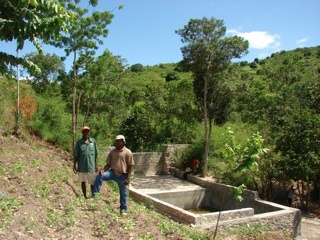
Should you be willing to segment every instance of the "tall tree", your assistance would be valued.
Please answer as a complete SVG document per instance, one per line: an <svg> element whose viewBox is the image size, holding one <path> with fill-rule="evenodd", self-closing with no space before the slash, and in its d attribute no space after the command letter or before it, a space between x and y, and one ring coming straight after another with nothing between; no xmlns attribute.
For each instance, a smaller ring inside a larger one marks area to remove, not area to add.
<svg viewBox="0 0 320 240"><path fill-rule="evenodd" d="M85 71L82 75L81 81L79 83L79 87L83 91L81 105L82 108L85 113L85 117L84 124L92 113L108 112L111 118L116 116L115 111L117 111L119 116L121 115L119 109L121 100L117 93L115 97L114 91L119 92L117 88L119 87L121 77L125 74L124 69L124 62L126 61L118 56L113 56L112 53L106 50L102 54L95 59L89 58L82 59L85 63ZM111 108L114 106L116 110ZM108 123L111 124L112 120Z"/></svg>
<svg viewBox="0 0 320 240"><path fill-rule="evenodd" d="M41 40L46 43L58 36L61 30L67 30L67 23L73 19L73 15L68 12L55 0L46 0L48 1L40 0L0 0L0 19L1 23L0 30L0 40L8 42L15 41L17 42L17 46L16 50L17 52L23 49L25 41L31 41L41 54L42 50L40 42ZM15 66L19 64L33 72L40 72L40 70L33 62L23 58L2 52L0 52L0 72L5 74L8 70L8 65Z"/></svg>
<svg viewBox="0 0 320 240"><path fill-rule="evenodd" d="M82 66L77 62L79 58L84 55L93 56L98 47L98 44L103 44L102 37L107 37L108 33L107 25L111 23L113 15L110 11L93 11L91 15L88 8L81 8L81 0L59 0L65 7L68 11L72 12L77 16L75 20L68 25L68 31L66 31L59 37L58 41L52 42L52 44L65 50L66 56L73 55L73 65L72 102L72 123L73 143L73 147L76 140L76 132L78 125L79 97L77 90L78 73L81 69ZM98 5L98 0L90 0L89 4L94 7Z"/></svg>
<svg viewBox="0 0 320 240"><path fill-rule="evenodd" d="M247 53L248 46L248 42L238 36L230 37L225 37L226 29L222 20L202 18L203 19L191 19L188 24L184 26L184 28L176 31L177 34L181 36L182 43L186 43L181 49L183 56L183 61L188 68L192 71L194 80L195 83L200 84L202 90L201 92L201 96L197 95L202 99L203 116L205 133L205 149L204 164L202 174L204 178L206 175L208 161L210 137L208 106L209 102L208 91L216 85L215 82L219 79L219 75L229 66L233 58L239 58Z"/></svg>
<svg viewBox="0 0 320 240"><path fill-rule="evenodd" d="M27 54L26 54L25 58L33 62L41 69L41 73L36 73L32 74L28 69L27 71L33 77L29 79L32 82L33 86L37 93L43 94L47 92L50 88L50 84L52 84L57 81L57 77L60 72L64 72L64 65L61 59L57 55L53 54L52 55L48 54L44 55L45 54L39 54L35 52Z"/></svg>

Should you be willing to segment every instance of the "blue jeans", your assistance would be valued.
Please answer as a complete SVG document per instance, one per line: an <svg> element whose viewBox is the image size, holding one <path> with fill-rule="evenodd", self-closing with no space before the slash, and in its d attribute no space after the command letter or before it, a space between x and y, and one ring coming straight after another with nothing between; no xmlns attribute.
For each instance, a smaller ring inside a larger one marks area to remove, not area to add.
<svg viewBox="0 0 320 240"><path fill-rule="evenodd" d="M120 196L120 210L127 210L127 185L124 184L125 179L127 178L127 174L122 174L121 176L117 176L112 169L107 171L105 171L102 175L98 174L96 177L94 184L94 194L100 191L102 184L103 181L113 180L117 182L119 188Z"/></svg>

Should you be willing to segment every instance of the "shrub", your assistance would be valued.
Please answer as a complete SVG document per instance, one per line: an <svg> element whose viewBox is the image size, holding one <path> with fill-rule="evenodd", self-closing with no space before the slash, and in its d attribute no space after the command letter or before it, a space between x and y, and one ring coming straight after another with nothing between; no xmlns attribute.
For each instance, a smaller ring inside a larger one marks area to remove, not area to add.
<svg viewBox="0 0 320 240"><path fill-rule="evenodd" d="M168 73L166 77L166 82L168 82L174 80L179 80L180 78L180 76L178 72L174 71L169 73Z"/></svg>
<svg viewBox="0 0 320 240"><path fill-rule="evenodd" d="M65 149L69 147L71 139L71 123L70 119L64 111L66 105L58 98L51 98L49 99L42 97L37 98L37 103L38 107L37 110L30 121L28 122L28 126L31 127L31 131L40 136L45 140L51 143L60 145L61 147Z"/></svg>

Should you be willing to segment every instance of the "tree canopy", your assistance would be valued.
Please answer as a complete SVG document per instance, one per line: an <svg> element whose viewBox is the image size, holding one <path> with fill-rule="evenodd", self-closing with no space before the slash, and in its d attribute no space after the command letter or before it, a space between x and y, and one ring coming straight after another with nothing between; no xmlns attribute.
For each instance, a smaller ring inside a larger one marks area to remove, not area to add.
<svg viewBox="0 0 320 240"><path fill-rule="evenodd" d="M53 39L57 38L62 30L66 30L67 32L68 23L74 19L74 15L63 8L58 1L54 0L2 0L0 6L0 19L1 23L0 30L0 40L7 42L16 41L17 45L16 49L17 53L23 49L25 41L31 41L40 53L42 52L41 42L46 43ZM0 52L0 72L5 74L8 70L8 65L15 66L19 64L33 72L40 72L40 69L36 65L24 58L5 53L6 52Z"/></svg>

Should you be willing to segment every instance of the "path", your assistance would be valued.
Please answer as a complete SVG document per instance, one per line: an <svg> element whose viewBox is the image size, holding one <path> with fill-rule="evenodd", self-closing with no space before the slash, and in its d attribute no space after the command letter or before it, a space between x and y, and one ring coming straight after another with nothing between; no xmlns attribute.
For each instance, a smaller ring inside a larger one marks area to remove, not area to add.
<svg viewBox="0 0 320 240"><path fill-rule="evenodd" d="M320 220L318 219L314 219L303 217L301 223L301 237L297 238L297 240L319 240L320 238Z"/></svg>

